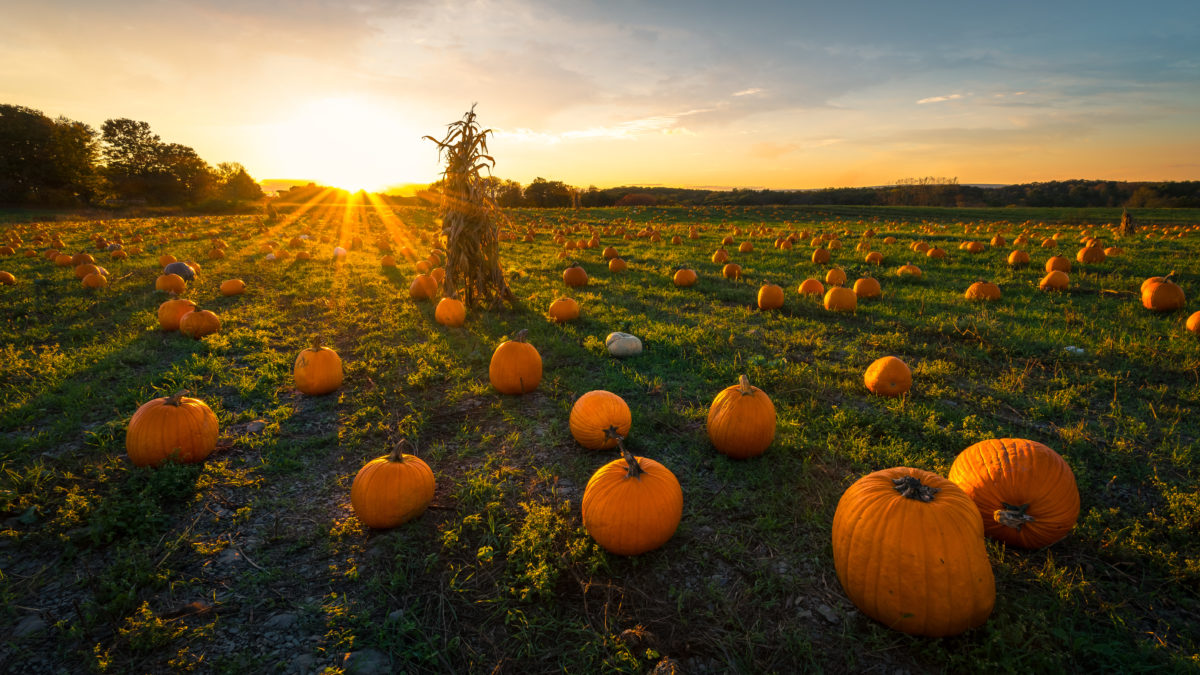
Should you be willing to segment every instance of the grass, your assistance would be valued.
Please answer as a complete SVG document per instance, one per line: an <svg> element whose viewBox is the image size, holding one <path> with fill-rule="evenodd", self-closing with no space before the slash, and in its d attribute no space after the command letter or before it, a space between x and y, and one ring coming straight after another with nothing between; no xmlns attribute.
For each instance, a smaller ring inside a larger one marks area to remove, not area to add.
<svg viewBox="0 0 1200 675"><path fill-rule="evenodd" d="M371 244L382 234L424 256L435 239L432 211L316 207L274 223L244 216L94 221L6 219L30 248L37 230L60 233L68 251L93 250L90 234L144 236L143 253L121 262L93 253L111 272L109 288L93 293L42 256L0 258L20 282L0 290L0 616L10 625L36 614L47 626L0 645L0 670L245 672L279 670L301 657L315 669L338 672L344 652L378 649L395 671L645 671L672 661L688 672L916 671L1193 671L1200 667L1200 515L1200 343L1182 327L1188 311L1158 316L1142 309L1136 292L1141 280L1173 270L1184 291L1198 292L1196 210L1137 213L1151 228L1121 243L1127 255L1072 271L1069 293L1040 293L1043 236L1062 231L1056 252L1072 258L1083 227L1108 240L1120 212L1021 209L651 208L509 212L512 232L536 231L535 242L506 241L500 248L517 308L493 313L471 312L460 330L433 322L433 304L408 300L411 260L383 269ZM997 607L983 628L933 641L892 632L859 614L842 593L831 563L830 524L839 496L852 481L872 470L904 464L944 473L963 447L993 437L1029 437L1057 449L1074 469L1083 502L1079 525L1065 540L1038 552L987 544L997 581ZM582 450L565 425L574 398L596 388L622 395L634 413L629 448L671 467L685 490L683 523L665 547L634 559L605 554L582 529L578 507L588 477L616 454ZM140 403L185 388L209 404L222 426L220 449L202 465L136 469L124 457L124 427ZM420 519L389 532L365 531L349 509L349 485L356 471L401 436L433 467L438 483L433 506ZM713 397L743 373L771 396L780 415L776 440L762 458L732 462L709 446L703 424ZM870 273L882 282L883 298L834 315L794 290L829 267L811 264L807 238L788 253L771 247L777 232L844 232L833 262L855 279ZM157 330L159 254L198 260L204 268L185 296L221 316L222 332L199 341ZM537 392L501 397L488 386L487 367L494 346L524 327L542 356L545 376ZM291 388L291 363L316 334L339 352L346 366L346 385L326 397L303 397ZM553 230L584 240L595 227L603 246L571 253L589 274L589 285L569 292L583 307L577 322L551 324L545 309L567 291ZM887 353L902 357L914 370L914 389L900 400L871 397L860 379L868 364ZM1032 267L1012 270L1004 261L1011 245L968 255L958 243L1033 229ZM751 253L730 252L746 279L726 281L708 257L735 227L756 244ZM303 234L314 260L264 262L262 244ZM628 361L609 358L602 339L618 329L642 337L646 353ZM1000 284L1004 298L990 305L967 304L961 293L980 277ZM762 313L753 305L758 286L768 278L787 290L784 308ZM867 265L853 247L868 226L884 265ZM695 288L675 289L669 273L686 263L700 274ZM610 275L599 250L613 244L631 267ZM949 251L945 260L928 259L906 248L916 238ZM357 235L368 244L336 264L329 253ZM221 297L219 283L235 276L248 282L244 296ZM920 280L897 279L891 272L909 259L926 272ZM649 226L662 230L663 243L621 237ZM205 258L212 236L230 244L223 259ZM281 613L295 618L277 631L262 627Z"/></svg>

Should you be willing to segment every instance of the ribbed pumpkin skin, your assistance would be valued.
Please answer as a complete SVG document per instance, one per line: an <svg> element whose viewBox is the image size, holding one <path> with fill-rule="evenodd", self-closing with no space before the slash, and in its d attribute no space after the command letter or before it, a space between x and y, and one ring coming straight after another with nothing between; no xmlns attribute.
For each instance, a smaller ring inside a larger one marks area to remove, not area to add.
<svg viewBox="0 0 1200 675"><path fill-rule="evenodd" d="M1049 447L1037 442L1023 439L990 439L970 446L957 456L949 473L949 479L962 488L975 503L982 518L986 535L1012 545L1033 549L1049 546L1066 536L1077 522L1080 506L1079 494L1073 473L1064 459ZM1014 506L1029 505L1025 513L1034 519L1017 528L1002 524L997 518L997 511L1004 509L1001 502Z"/></svg>
<svg viewBox="0 0 1200 675"><path fill-rule="evenodd" d="M762 455L772 442L776 431L776 410L770 398L760 389L753 386L742 375L742 381L721 391L716 397L710 407L706 423L707 433L713 445L719 452L735 459L744 459Z"/></svg>
<svg viewBox="0 0 1200 675"><path fill-rule="evenodd" d="M582 500L582 517L585 528L597 543L611 553L628 556L636 555L656 549L664 544L673 536L681 519L683 500L681 487L673 473L663 465L651 459L636 457L643 473L635 477L629 477L629 466L626 459L616 459L599 469L588 482Z"/></svg>
<svg viewBox="0 0 1200 675"><path fill-rule="evenodd" d="M310 395L322 395L332 392L342 385L344 376L341 359L334 350L320 347L301 350L294 365L294 383L297 390Z"/></svg>
<svg viewBox="0 0 1200 675"><path fill-rule="evenodd" d="M954 635L985 623L995 602L995 584L983 537L983 528L974 503L961 489L945 478L919 469L899 467L878 471L859 479L841 496L833 519L832 546L837 577L846 593L860 611L892 629L911 634L935 637ZM893 479L912 475L924 485L940 489L929 502L907 498L895 489Z"/></svg>
<svg viewBox="0 0 1200 675"><path fill-rule="evenodd" d="M396 462L389 456L380 457L364 465L355 476L351 489L351 503L356 516L368 527L376 529L394 528L421 515L432 501L435 488L435 480L431 468L422 460L414 455L402 454L403 461Z"/></svg>
<svg viewBox="0 0 1200 675"><path fill-rule="evenodd" d="M126 444L127 454L136 466L157 466L178 450L178 460L182 463L196 463L202 461L215 450L218 433L218 423L214 413L204 402L193 398L181 397L177 406L169 403L169 396L152 400L140 406L131 419L127 431Z"/></svg>
<svg viewBox="0 0 1200 675"><path fill-rule="evenodd" d="M621 397L608 391L596 390L585 393L577 399L570 413L569 424L572 435L581 446L589 449L598 450L611 448L617 445L617 439L610 437L606 432L611 430L622 438L627 437L631 427L631 413L627 405Z"/></svg>
<svg viewBox="0 0 1200 675"><path fill-rule="evenodd" d="M489 379L494 388L504 394L522 394L530 392L537 388L542 377L542 361L538 352L532 345L519 340L511 340L503 343L496 348L489 365Z"/></svg>
<svg viewBox="0 0 1200 675"><path fill-rule="evenodd" d="M463 325L465 321L465 306L460 300L453 298L443 298L439 302L435 309L435 320L440 324L452 327L458 327Z"/></svg>
<svg viewBox="0 0 1200 675"><path fill-rule="evenodd" d="M183 299L172 299L161 303L157 311L157 317L163 330L168 331L175 331L179 330L181 318L189 312L195 311L197 307L195 303L189 300Z"/></svg>

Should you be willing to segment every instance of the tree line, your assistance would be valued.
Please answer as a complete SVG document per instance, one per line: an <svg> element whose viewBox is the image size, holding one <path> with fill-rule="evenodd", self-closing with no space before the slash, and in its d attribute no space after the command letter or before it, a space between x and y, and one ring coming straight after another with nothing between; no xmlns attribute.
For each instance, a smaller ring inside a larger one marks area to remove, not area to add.
<svg viewBox="0 0 1200 675"><path fill-rule="evenodd" d="M1136 182L1093 180L1069 180L999 186L960 185L956 178L906 178L888 186L794 190L743 189L713 190L687 188L626 186L600 189L594 186L580 188L539 177L527 185L491 176L488 182L490 196L499 206L545 208L566 207L727 205L731 206L798 205L984 207L1118 207L1141 208L1200 208L1200 181L1165 182ZM390 198L395 203L423 203L420 198Z"/></svg>
<svg viewBox="0 0 1200 675"><path fill-rule="evenodd" d="M62 117L53 120L36 109L0 103L0 205L37 207L150 205L163 206L216 206L261 199L264 195L257 182L242 165L233 162L210 165L188 146L165 142L144 122L125 118L105 120L99 132L87 124Z"/></svg>

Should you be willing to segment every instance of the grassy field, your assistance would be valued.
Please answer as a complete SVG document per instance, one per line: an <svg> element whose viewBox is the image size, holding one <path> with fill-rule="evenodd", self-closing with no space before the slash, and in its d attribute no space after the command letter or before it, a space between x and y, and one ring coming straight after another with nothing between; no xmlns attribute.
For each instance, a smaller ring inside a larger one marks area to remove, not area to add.
<svg viewBox="0 0 1200 675"><path fill-rule="evenodd" d="M1173 271L1186 293L1200 293L1200 211L1137 213L1148 227L1130 239L1113 237L1120 210L1080 213L1062 209L664 208L522 211L509 213L513 233L536 232L535 241L501 244L517 308L469 313L463 329L436 324L431 303L410 301L411 259L384 269L372 244L382 234L424 256L436 242L433 212L352 205L313 207L273 223L254 216L28 223L11 216L1 231L24 238L17 255L0 258L19 283L0 287L0 620L0 671L9 672L481 672L849 672L1196 672L1200 663L1200 341L1183 327L1188 310L1159 316L1142 308L1137 291L1144 278ZM954 638L917 639L866 619L846 598L833 570L829 531L838 497L857 478L876 469L909 465L945 474L958 451L993 436L1037 439L1060 452L1075 472L1083 504L1075 532L1046 550L1026 551L988 542L997 588L996 607L986 625ZM584 450L571 437L566 420L575 397L598 388L618 393L634 412L629 449L666 464L683 484L684 512L678 532L662 549L630 559L604 553L583 530L578 507L589 476L616 454ZM135 469L124 455L125 428L139 404L184 388L207 403L221 422L219 449L204 464ZM403 436L435 470L434 506L420 518L392 531L366 531L351 512L348 487L358 469ZM779 415L776 440L761 458L735 462L715 452L704 433L708 406L742 372L772 397ZM158 329L154 284L163 252L203 266L184 296L221 316L221 332L199 341ZM884 295L849 314L828 312L796 287L830 268L809 261L816 232L842 237L832 261L853 279L875 275ZM545 376L537 391L517 398L496 394L486 376L493 348L522 328L543 358ZM307 398L292 389L291 364L315 335L338 351L346 365L346 384L333 395ZM93 292L44 257L22 257L37 231L59 233L67 251L90 250L111 273L109 287ZM1126 254L1072 270L1069 292L1049 294L1036 289L1051 252L1074 258L1084 228ZM889 353L912 366L914 386L902 399L875 398L862 386L865 367ZM1033 265L1015 270L1004 263L1012 244L970 255L958 244L1028 231ZM566 289L556 229L573 241L598 233L602 247L569 251L591 278L586 288ZM724 236L754 243L753 253L726 246L746 278L726 281L710 257ZM608 357L603 338L611 331L629 331L645 341L645 354L624 361ZM265 245L303 234L313 260L264 261ZM143 252L121 262L94 249L96 232L129 242L140 233ZM767 279L786 288L784 308L764 313L754 305L758 287ZM545 310L565 294L583 306L579 320L555 325ZM968 303L962 293L977 278L1001 285L1000 302ZM884 264L867 265L855 246L869 227ZM683 264L700 273L696 287L675 288L669 275ZM630 269L611 275L599 252L616 246ZM244 296L222 297L218 284L236 276L248 284ZM917 238L949 252L939 261L909 250ZM336 263L331 250L357 236L367 244ZM772 247L776 236L807 231L791 252ZM897 278L893 271L910 260L925 272L919 280ZM214 236L229 244L225 258L207 258ZM1054 250L1037 245L1056 231L1063 234ZM650 226L664 237L625 239Z"/></svg>

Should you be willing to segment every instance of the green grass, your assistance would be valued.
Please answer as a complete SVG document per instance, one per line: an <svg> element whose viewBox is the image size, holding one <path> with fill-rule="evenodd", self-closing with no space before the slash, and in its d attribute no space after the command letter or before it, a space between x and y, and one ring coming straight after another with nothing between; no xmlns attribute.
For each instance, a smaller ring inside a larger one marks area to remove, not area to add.
<svg viewBox="0 0 1200 675"><path fill-rule="evenodd" d="M335 672L345 651L379 649L397 672L646 671L670 657L690 673L896 670L1017 672L1194 670L1200 667L1200 471L1200 342L1182 326L1189 311L1157 316L1140 307L1140 281L1173 270L1186 293L1200 292L1195 231L1176 239L1173 228L1200 222L1195 210L1136 213L1172 233L1115 242L1108 230L1120 211L765 207L515 211L513 231L538 230L536 242L501 245L517 308L489 313L471 309L465 327L450 330L433 322L433 304L408 300L411 263L384 270L371 243L384 231L424 256L433 241L434 213L425 210L317 209L278 224L243 216L31 223L11 213L6 226L32 248L35 229L58 232L70 251L89 249L111 273L109 288L93 293L42 256L0 258L20 283L0 288L0 618L14 625L36 610L48 627L0 645L0 669L236 672L282 670L298 655ZM843 595L832 566L829 529L838 498L850 483L872 470L905 464L944 473L963 447L993 437L1028 437L1058 449L1075 471L1082 499L1079 525L1066 539L1041 552L987 545L997 580L997 607L983 628L934 641L892 632L859 614ZM634 558L610 556L593 543L580 523L579 502L590 474L615 456L576 446L565 423L574 398L596 388L622 395L634 413L629 449L665 463L681 480L685 503L681 528L662 549ZM220 449L202 465L136 469L124 457L124 429L139 404L183 388L209 404L222 426ZM351 514L348 490L356 470L401 437L408 438L438 478L434 504L421 518L391 532L367 532ZM709 259L724 235L765 225L780 231L849 232L833 259L853 279L870 274L882 281L883 297L849 314L829 314L795 287L829 268L812 264L807 238L788 253L771 247L775 235L752 237L754 252L730 252L746 279L728 282ZM775 442L762 458L736 462L714 452L703 430L708 405L743 372L773 398L780 418ZM221 316L222 331L199 342L157 329L154 285L162 252L204 266L185 296ZM498 396L487 381L494 346L524 327L544 360L539 390L521 397ZM1127 255L1073 270L1067 294L1039 292L1045 235L1064 232L1056 252L1072 258L1083 227L1124 248ZM316 334L341 354L346 385L329 396L306 398L291 389L291 363ZM575 241L591 226L630 263L626 274L610 275L598 248L571 252L591 278L586 288L566 289L553 229L576 228ZM863 388L862 373L874 359L898 355L914 368L914 389L902 399L876 399ZM959 242L1015 236L1027 221L1036 233L1028 269L1004 264L1012 245L968 255ZM93 232L145 237L143 254L111 261L88 241ZM312 261L264 262L261 244L309 233ZM641 336L647 351L633 360L608 358L602 339L616 329ZM981 277L1000 284L1004 298L990 305L967 304L961 293ZM788 297L781 311L759 312L754 297L764 279L784 285ZM559 326L545 315L550 302L567 293L581 302L581 319ZM854 246L868 226L885 263L868 266ZM663 230L663 243L603 233L609 226L635 233L649 225ZM674 288L669 273L686 263L701 275L691 289ZM917 238L949 251L945 260L928 259L906 247ZM289 627L264 639L262 623L280 612L296 615ZM336 265L329 254L357 234L367 245ZM221 297L219 283L238 276L249 285L243 296ZM898 279L892 271L909 259L925 271L921 280ZM207 259L210 235L229 242L225 259ZM197 601L209 610L179 613Z"/></svg>

